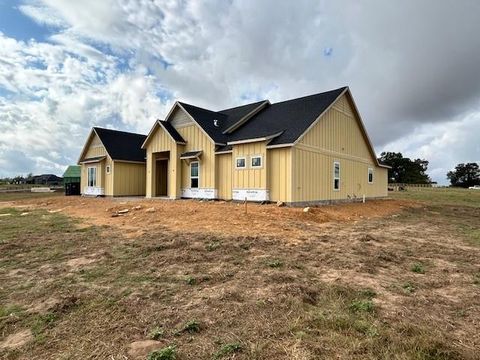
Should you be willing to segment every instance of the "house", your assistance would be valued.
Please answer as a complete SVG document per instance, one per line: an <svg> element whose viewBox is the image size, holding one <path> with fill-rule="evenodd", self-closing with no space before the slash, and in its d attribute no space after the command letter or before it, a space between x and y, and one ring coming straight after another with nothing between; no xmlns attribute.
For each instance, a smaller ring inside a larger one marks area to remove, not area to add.
<svg viewBox="0 0 480 360"><path fill-rule="evenodd" d="M81 153L78 163L81 167L81 191L82 195L126 196L144 196L146 183L146 159L145 161L146 152L141 147L147 137L144 135L95 127L91 131Z"/></svg>
<svg viewBox="0 0 480 360"><path fill-rule="evenodd" d="M80 187L81 179L81 166L75 165L68 166L63 175L63 180L65 191L65 196L76 195L80 195L81 191Z"/></svg>
<svg viewBox="0 0 480 360"><path fill-rule="evenodd" d="M379 163L348 86L334 90L291 100L275 103L266 100L228 109L213 111L177 101L163 121L156 121L141 147L146 153L146 197L191 198L261 201L280 201L291 204L319 203L357 198L375 198L387 196L387 167Z"/></svg>

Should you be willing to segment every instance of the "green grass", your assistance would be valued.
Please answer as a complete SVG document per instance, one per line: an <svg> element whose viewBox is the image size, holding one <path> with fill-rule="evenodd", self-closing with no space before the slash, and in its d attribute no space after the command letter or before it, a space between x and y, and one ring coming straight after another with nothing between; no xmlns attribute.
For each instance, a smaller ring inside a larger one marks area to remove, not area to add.
<svg viewBox="0 0 480 360"><path fill-rule="evenodd" d="M362 312L366 312L371 313L373 312L375 308L374 303L370 300L354 300L350 305L349 309L353 312L357 313Z"/></svg>
<svg viewBox="0 0 480 360"><path fill-rule="evenodd" d="M147 360L174 360L177 358L176 355L176 350L175 346L168 346L166 347L152 352L148 355Z"/></svg>
<svg viewBox="0 0 480 360"><path fill-rule="evenodd" d="M156 327L150 332L149 337L150 339L154 340L158 340L164 336L164 329L160 327Z"/></svg>
<svg viewBox="0 0 480 360"><path fill-rule="evenodd" d="M191 320L184 324L182 328L175 333L178 335L182 333L189 333L191 334L200 332L200 324L199 322L195 320Z"/></svg>
<svg viewBox="0 0 480 360"><path fill-rule="evenodd" d="M403 199L421 201L425 202L431 205L450 205L457 206L480 207L480 190L473 190L457 188L420 188L408 187L406 191L391 192L387 193L389 197L395 199Z"/></svg>
<svg viewBox="0 0 480 360"><path fill-rule="evenodd" d="M214 354L213 359L221 359L232 354L240 352L242 348L241 344L237 343L230 343L224 345Z"/></svg>
<svg viewBox="0 0 480 360"><path fill-rule="evenodd" d="M20 192L0 192L0 202L5 201L13 201L31 199L35 199L55 197L64 196L63 192L45 193Z"/></svg>
<svg viewBox="0 0 480 360"><path fill-rule="evenodd" d="M419 263L415 263L411 266L410 270L415 273L420 274L424 274L425 272L425 268L423 264Z"/></svg>
<svg viewBox="0 0 480 360"><path fill-rule="evenodd" d="M283 266L283 262L277 259L273 260L272 260L268 262L267 261L267 266L271 268L279 268Z"/></svg>

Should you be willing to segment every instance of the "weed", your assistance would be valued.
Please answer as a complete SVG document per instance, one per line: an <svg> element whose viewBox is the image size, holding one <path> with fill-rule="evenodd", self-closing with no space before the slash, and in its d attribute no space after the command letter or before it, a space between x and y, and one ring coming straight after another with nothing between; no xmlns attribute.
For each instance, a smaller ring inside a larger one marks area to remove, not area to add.
<svg viewBox="0 0 480 360"><path fill-rule="evenodd" d="M188 276L185 280L188 285L195 285L197 282L196 278L191 276Z"/></svg>
<svg viewBox="0 0 480 360"><path fill-rule="evenodd" d="M280 260L276 259L271 261L270 260L267 264L267 266L268 266L272 268L279 268L283 266L283 264Z"/></svg>
<svg viewBox="0 0 480 360"><path fill-rule="evenodd" d="M186 332L191 333L198 333L200 330L200 326L199 322L195 320L192 320L188 322L176 333L178 334Z"/></svg>
<svg viewBox="0 0 480 360"><path fill-rule="evenodd" d="M241 352L242 348L241 344L237 343L230 343L224 345L214 354L213 358L216 359L220 359L226 356L231 354Z"/></svg>
<svg viewBox="0 0 480 360"><path fill-rule="evenodd" d="M407 293L411 294L412 293L416 290L416 287L414 285L409 282L402 284L402 286L403 290Z"/></svg>
<svg viewBox="0 0 480 360"><path fill-rule="evenodd" d="M370 313L374 311L374 303L370 300L355 300L350 304L349 308L352 312L357 313L362 312L366 312Z"/></svg>
<svg viewBox="0 0 480 360"><path fill-rule="evenodd" d="M371 289L365 289L361 291L360 290L360 295L365 298L370 299L374 298L377 295L375 291Z"/></svg>
<svg viewBox="0 0 480 360"><path fill-rule="evenodd" d="M41 335L47 328L51 327L57 318L57 316L53 313L48 313L43 315L39 315L35 317L31 326L32 333L37 337Z"/></svg>
<svg viewBox="0 0 480 360"><path fill-rule="evenodd" d="M371 337L378 336L379 334L378 329L373 325L370 322L362 320L358 320L354 322L353 327L354 329L360 333Z"/></svg>
<svg viewBox="0 0 480 360"><path fill-rule="evenodd" d="M176 358L176 350L175 346L168 346L166 347L152 352L148 355L147 360L175 360Z"/></svg>
<svg viewBox="0 0 480 360"><path fill-rule="evenodd" d="M213 241L209 243L206 246L206 250L209 251L213 251L217 249L219 246L220 248L221 243L218 241Z"/></svg>
<svg viewBox="0 0 480 360"><path fill-rule="evenodd" d="M413 264L410 270L415 273L422 274L426 273L425 272L425 269L423 265L424 264L418 263L414 263L416 264Z"/></svg>
<svg viewBox="0 0 480 360"><path fill-rule="evenodd" d="M16 305L11 305L13 306L3 307L5 306L0 306L0 318L11 316L17 316L24 311L20 306Z"/></svg>
<svg viewBox="0 0 480 360"><path fill-rule="evenodd" d="M479 285L480 287L480 273L478 273L474 275L473 283L476 285Z"/></svg>
<svg viewBox="0 0 480 360"><path fill-rule="evenodd" d="M164 334L164 330L160 327L155 327L150 333L149 335L150 339L155 340L159 340Z"/></svg>

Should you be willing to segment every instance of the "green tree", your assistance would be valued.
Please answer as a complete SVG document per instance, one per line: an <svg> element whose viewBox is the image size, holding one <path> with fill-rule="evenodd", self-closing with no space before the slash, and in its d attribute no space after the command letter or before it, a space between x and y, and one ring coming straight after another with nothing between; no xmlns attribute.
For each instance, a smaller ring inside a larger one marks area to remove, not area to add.
<svg viewBox="0 0 480 360"><path fill-rule="evenodd" d="M478 163L461 163L456 166L454 170L447 173L447 177L450 181L452 186L464 187L465 188L476 185L480 185L480 169Z"/></svg>
<svg viewBox="0 0 480 360"><path fill-rule="evenodd" d="M429 162L423 159L416 159L412 160L409 158L403 157L402 153L388 152L382 152L380 155L379 161L391 167L388 172L389 182L394 183L426 184L431 183L431 180L426 172L427 171Z"/></svg>

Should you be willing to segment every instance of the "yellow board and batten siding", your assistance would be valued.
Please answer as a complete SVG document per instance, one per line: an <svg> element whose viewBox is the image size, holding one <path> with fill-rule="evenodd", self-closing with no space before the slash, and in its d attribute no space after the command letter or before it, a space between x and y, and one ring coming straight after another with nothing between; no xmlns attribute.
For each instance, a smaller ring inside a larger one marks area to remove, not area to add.
<svg viewBox="0 0 480 360"><path fill-rule="evenodd" d="M105 188L108 183L108 179L106 178L105 173L106 161L111 164L111 160L107 153L105 148L96 134L93 134L92 138L87 146L85 154L83 157L85 159L106 156L106 159L98 162L83 164L81 164L81 193L83 193L86 186L87 186L88 176L87 169L92 167L96 168L96 183L97 187Z"/></svg>
<svg viewBox="0 0 480 360"><path fill-rule="evenodd" d="M279 148L269 149L267 155L267 181L269 190L270 200L273 201L292 202L292 147L286 147L284 148Z"/></svg>
<svg viewBox="0 0 480 360"><path fill-rule="evenodd" d="M157 153L169 152L168 170L167 179L167 186L168 196L171 198L180 198L180 177L176 175L180 168L180 161L179 157L183 147L177 144L162 127L157 126L157 129L149 141L146 148L147 161L146 168L146 197L153 197L157 196L156 192L155 181Z"/></svg>
<svg viewBox="0 0 480 360"><path fill-rule="evenodd" d="M91 163L85 163L81 165L81 192L83 193L84 189L87 185L88 177L88 168L96 167L96 186L104 189L104 196L140 196L145 195L145 164L116 161L112 160L105 148L95 133L87 147L83 159L87 159L96 157L105 156L103 160ZM107 174L107 166L111 168Z"/></svg>
<svg viewBox="0 0 480 360"><path fill-rule="evenodd" d="M199 188L215 189L215 146L211 139L195 124L191 124L176 128L178 132L186 142L183 152L198 150L202 150L202 154L199 163ZM188 162L182 160L181 164L182 177L181 188L190 188L190 166Z"/></svg>
<svg viewBox="0 0 480 360"><path fill-rule="evenodd" d="M267 190L267 169L268 163L266 146L266 142L262 141L263 142L257 142L234 145L232 150L233 156L232 162L233 170L233 189L256 189ZM259 168L252 168L251 163L251 159L255 156L262 156L262 166ZM242 169L236 169L236 159L243 156L246 160L246 167Z"/></svg>
<svg viewBox="0 0 480 360"><path fill-rule="evenodd" d="M225 154L220 154L216 155L216 177L217 183L216 187L218 190L218 198L225 200L232 200L232 178L233 174L232 159L232 153L227 153Z"/></svg>
<svg viewBox="0 0 480 360"><path fill-rule="evenodd" d="M367 140L361 129L352 105L347 96L343 95L300 140L292 149L292 202L301 202L321 200L337 200L358 197L373 197L386 196L386 182L385 169L377 166L374 157L367 144ZM334 190L334 162L340 162L340 190ZM372 168L374 172L374 179L372 184L368 183L368 168Z"/></svg>
<svg viewBox="0 0 480 360"><path fill-rule="evenodd" d="M113 178L113 193L116 196L141 196L145 195L146 179L146 165L142 163L134 163L118 161L114 161L114 169L108 174L105 176Z"/></svg>

